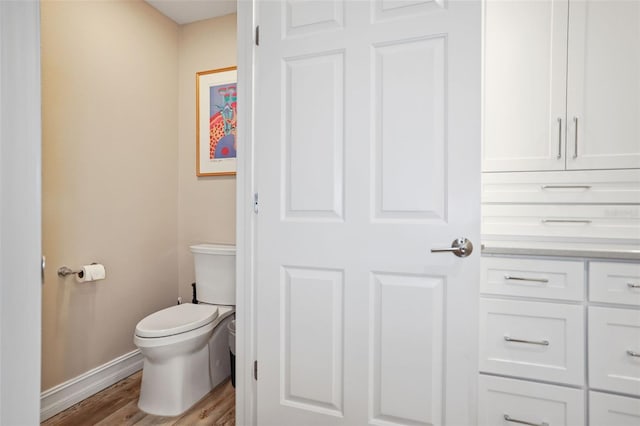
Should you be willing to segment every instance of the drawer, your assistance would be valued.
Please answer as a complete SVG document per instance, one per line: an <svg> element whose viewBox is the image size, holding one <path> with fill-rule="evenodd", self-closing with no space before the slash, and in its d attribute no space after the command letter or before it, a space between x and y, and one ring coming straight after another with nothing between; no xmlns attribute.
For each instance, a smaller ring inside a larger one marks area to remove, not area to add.
<svg viewBox="0 0 640 426"><path fill-rule="evenodd" d="M585 424L584 411L584 391L577 389L496 377L480 375L479 382L478 421L480 425L486 426L527 424L532 425L573 426ZM505 416L512 420L506 420Z"/></svg>
<svg viewBox="0 0 640 426"><path fill-rule="evenodd" d="M582 301L584 294L584 263L580 261L565 261L526 259L483 257L481 261L481 278L480 289L481 293L491 294Z"/></svg>
<svg viewBox="0 0 640 426"><path fill-rule="evenodd" d="M505 173L485 173L482 177L482 203L522 203L527 204L548 203L607 204L635 204L640 203L640 170L611 170L607 171L581 171Z"/></svg>
<svg viewBox="0 0 640 426"><path fill-rule="evenodd" d="M546 303L490 299L480 298L480 332L479 341L480 371L583 386L584 374L585 343L583 306Z"/></svg>
<svg viewBox="0 0 640 426"><path fill-rule="evenodd" d="M636 240L640 239L640 205L535 205L483 204L482 209L482 233L488 240L492 236L532 236L548 238L587 238L618 239L622 241Z"/></svg>
<svg viewBox="0 0 640 426"><path fill-rule="evenodd" d="M640 306L640 264L628 263L602 262L589 262L589 298L591 301L632 305L636 306Z"/></svg>
<svg viewBox="0 0 640 426"><path fill-rule="evenodd" d="M589 422L590 426L636 426L640 425L640 399L589 391Z"/></svg>
<svg viewBox="0 0 640 426"><path fill-rule="evenodd" d="M640 396L640 310L589 307L589 377L591 388L614 391Z"/></svg>

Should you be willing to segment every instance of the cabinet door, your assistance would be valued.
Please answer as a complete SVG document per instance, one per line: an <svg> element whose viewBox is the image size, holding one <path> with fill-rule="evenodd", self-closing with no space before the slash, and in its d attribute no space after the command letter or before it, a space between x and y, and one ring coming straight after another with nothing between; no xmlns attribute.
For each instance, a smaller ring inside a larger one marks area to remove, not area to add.
<svg viewBox="0 0 640 426"><path fill-rule="evenodd" d="M484 2L484 94L483 165L484 171L512 171L561 170L565 168L564 151L566 100L566 64L568 0L540 1L496 1Z"/></svg>
<svg viewBox="0 0 640 426"><path fill-rule="evenodd" d="M614 0L608 1L590 0L572 2L569 21L568 82L567 117L569 121L567 149L567 169L607 169L640 168L640 1Z"/></svg>

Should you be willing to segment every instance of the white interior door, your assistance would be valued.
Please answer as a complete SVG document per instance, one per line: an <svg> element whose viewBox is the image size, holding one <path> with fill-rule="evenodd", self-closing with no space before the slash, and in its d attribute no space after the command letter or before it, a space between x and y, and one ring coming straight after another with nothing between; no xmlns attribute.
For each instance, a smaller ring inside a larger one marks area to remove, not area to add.
<svg viewBox="0 0 640 426"><path fill-rule="evenodd" d="M256 261L258 325L258 425L467 425L476 424L477 364L477 286L479 278L480 164L480 2L450 1L291 1L259 3L260 45L256 49L255 175L259 198ZM449 253L431 253L430 249L450 247L456 237L465 237L477 244L472 254L464 259Z"/></svg>

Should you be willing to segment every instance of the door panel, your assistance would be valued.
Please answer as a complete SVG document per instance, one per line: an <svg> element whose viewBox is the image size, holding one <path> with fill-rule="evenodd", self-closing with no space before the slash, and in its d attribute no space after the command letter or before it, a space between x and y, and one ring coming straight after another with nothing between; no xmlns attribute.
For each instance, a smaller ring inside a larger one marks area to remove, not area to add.
<svg viewBox="0 0 640 426"><path fill-rule="evenodd" d="M255 116L256 184L261 199L256 225L256 265L258 324L258 425L386 425L475 424L477 370L477 290L479 275L479 247L469 258L459 258L449 253L430 253L431 248L449 247L455 238L465 236L479 246L480 106L479 94L480 8L477 2L359 1L259 2L260 44L256 49L256 112Z"/></svg>
<svg viewBox="0 0 640 426"><path fill-rule="evenodd" d="M373 363L370 381L373 385L373 424L381 424L385 421L403 424L442 424L442 398L443 376L442 366L444 351L443 327L444 277L373 273L373 290L371 356Z"/></svg>
<svg viewBox="0 0 640 426"><path fill-rule="evenodd" d="M372 104L375 110L374 129L376 164L375 172L376 182L376 219L446 219L444 210L445 202L444 186L445 176L445 107L446 97L444 84L446 57L446 37L436 36L417 40L406 40L373 47L375 74L373 84L374 89ZM406 191L405 188L413 186L416 182L432 182L433 185L424 186L415 191ZM421 119L410 120L406 110L411 110L411 115Z"/></svg>
<svg viewBox="0 0 640 426"><path fill-rule="evenodd" d="M285 168L286 202L285 215L286 219L301 218L313 218L342 219L343 209L343 194L344 110L343 105L344 85L343 81L344 69L344 53L322 53L313 56L286 58L283 62L285 69L286 82L284 98L286 115L284 120L286 144L283 164ZM315 105L313 109L305 107L312 98Z"/></svg>
<svg viewBox="0 0 640 426"><path fill-rule="evenodd" d="M283 311L281 321L283 328L281 332L282 337L281 359L283 363L284 393L284 403L289 405L333 415L342 415L343 399L342 367L343 363L343 287L344 281L342 271L334 270L286 268L282 270L283 283L282 300Z"/></svg>

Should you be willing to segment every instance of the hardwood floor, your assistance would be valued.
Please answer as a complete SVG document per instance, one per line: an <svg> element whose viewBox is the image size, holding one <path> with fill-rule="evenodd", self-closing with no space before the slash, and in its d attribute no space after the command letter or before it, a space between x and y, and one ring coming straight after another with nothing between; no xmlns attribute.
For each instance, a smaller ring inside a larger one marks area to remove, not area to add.
<svg viewBox="0 0 640 426"><path fill-rule="evenodd" d="M42 423L45 426L56 426L63 425L74 426L97 425L103 426L120 425L134 425L138 426L153 425L206 425L235 426L235 392L229 379L214 389L188 411L179 417L168 417L154 416L140 411L137 406L142 374L140 371L93 396L73 406Z"/></svg>

